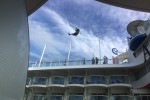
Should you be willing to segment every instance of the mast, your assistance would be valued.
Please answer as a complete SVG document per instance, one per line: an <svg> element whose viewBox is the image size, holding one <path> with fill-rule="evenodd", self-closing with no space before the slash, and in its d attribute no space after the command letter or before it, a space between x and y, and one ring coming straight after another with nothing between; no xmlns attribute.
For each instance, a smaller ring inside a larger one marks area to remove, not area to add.
<svg viewBox="0 0 150 100"><path fill-rule="evenodd" d="M69 51L68 52L67 63L66 61L67 64L66 65L70 64L68 63L70 58L71 45L72 45L70 41Z"/></svg>
<svg viewBox="0 0 150 100"><path fill-rule="evenodd" d="M100 61L100 65L101 63L101 47L100 40L100 36L99 38L99 51Z"/></svg>
<svg viewBox="0 0 150 100"><path fill-rule="evenodd" d="M43 59L43 56L45 52L47 45L45 44L42 54L40 60L38 67L40 67L42 59Z"/></svg>

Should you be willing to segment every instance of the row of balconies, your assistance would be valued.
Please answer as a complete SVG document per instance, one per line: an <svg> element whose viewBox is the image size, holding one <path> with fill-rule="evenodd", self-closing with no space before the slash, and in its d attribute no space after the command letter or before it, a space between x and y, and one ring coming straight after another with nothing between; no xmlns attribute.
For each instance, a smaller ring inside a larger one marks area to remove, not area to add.
<svg viewBox="0 0 150 100"><path fill-rule="evenodd" d="M136 96L124 95L113 95L109 96L105 95L92 95L88 96L80 95L69 95L65 97L66 96L60 95L26 95L24 99L25 100L150 100L150 95L140 95Z"/></svg>
<svg viewBox="0 0 150 100"><path fill-rule="evenodd" d="M41 77L27 78L27 82L26 85L72 85L70 84L74 85L76 84L83 85L98 84L103 84L107 86L109 83L109 85L114 84L129 84L129 79L127 75L119 75L107 76L95 75L91 75L86 77L82 76L72 76L66 77L58 76L54 76L49 78L45 77Z"/></svg>

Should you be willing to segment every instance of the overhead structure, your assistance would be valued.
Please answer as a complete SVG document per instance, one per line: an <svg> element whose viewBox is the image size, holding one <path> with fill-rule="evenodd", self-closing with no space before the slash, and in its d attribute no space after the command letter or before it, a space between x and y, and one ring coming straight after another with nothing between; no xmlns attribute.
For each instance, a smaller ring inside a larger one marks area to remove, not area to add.
<svg viewBox="0 0 150 100"><path fill-rule="evenodd" d="M30 15L31 14L44 4L44 3L48 1L49 0L25 0L25 4L27 12L27 15Z"/></svg>
<svg viewBox="0 0 150 100"><path fill-rule="evenodd" d="M143 0L145 1L141 0L95 0L97 1L112 5L125 8L134 10L146 12L150 12L150 5L149 7L150 3L150 0Z"/></svg>

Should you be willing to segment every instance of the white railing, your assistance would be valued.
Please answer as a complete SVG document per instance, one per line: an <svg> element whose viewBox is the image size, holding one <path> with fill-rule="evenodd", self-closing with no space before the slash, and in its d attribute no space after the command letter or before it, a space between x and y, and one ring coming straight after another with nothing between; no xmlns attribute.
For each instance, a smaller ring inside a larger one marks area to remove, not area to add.
<svg viewBox="0 0 150 100"><path fill-rule="evenodd" d="M97 65L104 64L103 62L105 61L103 59L99 59L98 62L99 63L96 63L91 60L79 60L65 61L55 61L45 62L41 62L40 66L39 66L39 62L31 62L29 63L29 67L46 67L59 66L68 66L83 65ZM120 63L118 62L119 63L114 63L113 59L108 59L108 63L105 64L123 64L124 63Z"/></svg>

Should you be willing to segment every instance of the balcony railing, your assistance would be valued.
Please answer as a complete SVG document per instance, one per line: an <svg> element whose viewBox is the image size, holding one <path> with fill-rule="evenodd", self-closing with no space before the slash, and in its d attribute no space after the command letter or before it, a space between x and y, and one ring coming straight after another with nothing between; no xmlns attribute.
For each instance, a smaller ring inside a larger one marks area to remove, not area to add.
<svg viewBox="0 0 150 100"><path fill-rule="evenodd" d="M47 100L45 95L34 95L33 98L33 100Z"/></svg>
<svg viewBox="0 0 150 100"><path fill-rule="evenodd" d="M150 95L135 95L134 98L134 100L150 100Z"/></svg>
<svg viewBox="0 0 150 100"><path fill-rule="evenodd" d="M127 75L112 75L114 76L110 76L109 79L109 84L119 84L117 83L124 84L129 84L129 80Z"/></svg>
<svg viewBox="0 0 150 100"><path fill-rule="evenodd" d="M26 85L30 85L31 81L31 78L27 78L26 83Z"/></svg>
<svg viewBox="0 0 150 100"><path fill-rule="evenodd" d="M81 85L88 84L86 85L91 84L106 84L104 85L113 84L129 84L129 79L127 75L115 75L109 76L95 75L86 76L88 77L86 79L84 76L80 76L74 75L76 76L70 76L66 77L60 76L54 76L49 78L49 83L48 81L48 77L41 77L27 78L26 85L52 85L50 84L54 85L54 84L58 85L75 84L79 84Z"/></svg>
<svg viewBox="0 0 150 100"><path fill-rule="evenodd" d="M32 85L46 85L47 81L47 78L45 77L35 77L34 79L33 77Z"/></svg>
<svg viewBox="0 0 150 100"><path fill-rule="evenodd" d="M89 75L86 83L89 84L107 84L107 78L105 76L95 75L91 75L90 77Z"/></svg>
<svg viewBox="0 0 150 100"><path fill-rule="evenodd" d="M121 95L117 95L119 96L112 96L111 95L110 100L133 100L133 97L131 96Z"/></svg>
<svg viewBox="0 0 150 100"><path fill-rule="evenodd" d="M70 95L68 100L83 100L83 98L84 100L83 95Z"/></svg>
<svg viewBox="0 0 150 100"><path fill-rule="evenodd" d="M58 76L56 77L52 77L51 80L51 84L55 84L64 85L65 83L65 77Z"/></svg>
<svg viewBox="0 0 150 100"><path fill-rule="evenodd" d="M67 66L82 65L97 65L104 64L103 62L105 61L103 59L99 59L98 62L99 63L94 62L91 60L77 60L63 61L58 61L44 62L38 63L40 62L31 62L29 63L29 67L44 67L59 66ZM113 64L113 59L108 59L108 62L107 60L108 63L104 63L107 64ZM122 64L123 63L119 63L117 64ZM114 63L116 64L118 63Z"/></svg>
<svg viewBox="0 0 150 100"><path fill-rule="evenodd" d="M91 95L93 96L89 96L88 99L89 100L108 100L108 96L96 95Z"/></svg>
<svg viewBox="0 0 150 100"><path fill-rule="evenodd" d="M48 100L63 100L63 96L61 95L50 95L52 96L48 96L47 99Z"/></svg>
<svg viewBox="0 0 150 100"><path fill-rule="evenodd" d="M84 84L84 77L82 76L72 76L68 77L68 84Z"/></svg>

